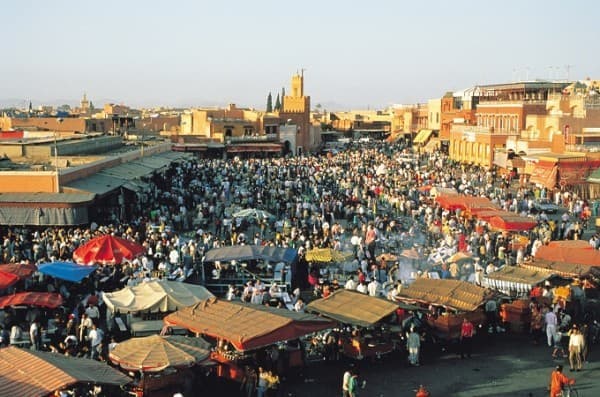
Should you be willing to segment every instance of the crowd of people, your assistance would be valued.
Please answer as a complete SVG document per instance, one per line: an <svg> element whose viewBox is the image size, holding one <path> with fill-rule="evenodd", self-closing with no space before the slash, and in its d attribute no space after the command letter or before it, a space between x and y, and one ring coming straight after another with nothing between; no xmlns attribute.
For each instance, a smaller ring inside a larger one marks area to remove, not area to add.
<svg viewBox="0 0 600 397"><path fill-rule="evenodd" d="M330 155L277 158L194 159L173 163L164 173L156 173L147 180L150 189L140 194L127 213L113 216L104 224L58 228L1 226L0 262L39 264L56 260L70 260L77 247L99 234L113 234L142 244L146 250L142 256L118 266L99 266L96 272L79 284L72 284L37 273L31 278L17 283L16 290L59 292L65 300L64 309L49 316L34 307L23 313L6 309L3 320L3 344L17 343L28 331L32 348L53 350L69 355L105 360L108 352L117 342L111 338L114 325L106 322L105 311L100 292L159 278L182 280L194 277L202 281L207 273L200 274L204 253L213 248L238 244L268 245L298 249L300 260L292 275L293 310L302 311L304 304L300 291L310 288L317 297L326 296L339 288L353 289L366 294L391 298L414 277L429 277L433 271L441 278L456 279L482 284L482 275L506 266L520 263L532 256L541 245L555 239L583 239L584 223L598 207L566 189L556 190L517 183L510 173L457 163L441 152L419 154L402 144L372 144ZM428 192L432 186L467 195L486 196L501 209L534 218L538 225L525 234L506 234L489 229L486 223L440 206ZM336 272L306 261L305 254L314 247L352 252L349 277L340 279L346 272ZM554 348L557 344L554 332L564 308L541 305L534 300L532 327L536 335L547 332L549 345ZM269 286L259 287L252 285L232 286L229 298L256 304L267 303ZM534 209L536 200L546 198L567 209L558 220ZM233 214L243 208L259 208L273 216L255 219L235 218ZM417 255L409 260L398 258L392 262L379 258L382 253L398 255L406 249ZM475 259L460 265L447 259L459 251ZM589 242L596 249L600 248L600 237L594 233ZM570 313L575 316L567 326L583 321L582 313ZM581 369L582 358L574 356L571 368ZM419 363L413 355L410 362Z"/></svg>

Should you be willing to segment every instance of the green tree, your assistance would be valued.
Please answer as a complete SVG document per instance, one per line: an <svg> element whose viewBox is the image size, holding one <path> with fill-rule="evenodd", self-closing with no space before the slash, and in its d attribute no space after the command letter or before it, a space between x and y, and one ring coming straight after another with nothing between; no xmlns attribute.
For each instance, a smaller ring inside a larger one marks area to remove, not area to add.
<svg viewBox="0 0 600 397"><path fill-rule="evenodd" d="M267 101L266 112L272 112L273 110L272 99L272 95L270 91L267 98Z"/></svg>
<svg viewBox="0 0 600 397"><path fill-rule="evenodd" d="M280 96L278 92L276 99L275 104L274 110L279 111L281 110L281 105Z"/></svg>

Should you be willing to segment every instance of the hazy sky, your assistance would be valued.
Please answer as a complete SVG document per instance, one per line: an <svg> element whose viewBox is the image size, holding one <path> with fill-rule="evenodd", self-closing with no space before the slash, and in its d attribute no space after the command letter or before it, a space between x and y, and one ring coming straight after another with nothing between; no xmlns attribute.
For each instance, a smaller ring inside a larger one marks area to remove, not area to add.
<svg viewBox="0 0 600 397"><path fill-rule="evenodd" d="M262 0L197 1L105 0L98 2L62 0L45 1L8 0L2 4L0 35L2 39L0 70L0 101L76 102L85 90L96 106L108 100L137 106L154 105L198 105L235 103L241 106L264 108L268 91L289 90L290 75L305 67L305 92L312 97L312 103L337 108L380 108L391 104L423 102L443 95L446 91L462 89L477 84L488 84L528 78L566 78L569 64L571 78L600 78L599 46L600 30L598 2L581 0L503 0L499 1L429 0L312 1Z"/></svg>

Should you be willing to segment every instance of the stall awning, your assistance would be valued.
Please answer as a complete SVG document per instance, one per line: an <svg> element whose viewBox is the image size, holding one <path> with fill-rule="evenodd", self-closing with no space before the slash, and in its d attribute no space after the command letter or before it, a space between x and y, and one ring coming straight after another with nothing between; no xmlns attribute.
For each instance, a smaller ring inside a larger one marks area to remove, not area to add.
<svg viewBox="0 0 600 397"><path fill-rule="evenodd" d="M321 298L310 303L305 309L310 312L315 312L345 324L350 324L364 327L368 327L380 321L385 317L391 314L399 307L396 303L380 298L374 297L345 289L341 289L326 298Z"/></svg>
<svg viewBox="0 0 600 397"><path fill-rule="evenodd" d="M491 280L504 281L504 282L525 284L532 286L536 285L546 280L552 276L547 272L535 269L530 269L512 266L506 266L499 270L491 273L486 276L486 279Z"/></svg>
<svg viewBox="0 0 600 397"><path fill-rule="evenodd" d="M55 391L67 386L82 382L95 384L124 385L132 380L107 364L83 358L69 357L55 353L25 350L13 346L0 349L0 396L24 396L33 397L50 395Z"/></svg>
<svg viewBox="0 0 600 397"><path fill-rule="evenodd" d="M530 182L544 186L549 189L553 189L556 185L557 177L557 166L552 164L542 164L538 163L532 167L531 172Z"/></svg>
<svg viewBox="0 0 600 397"><path fill-rule="evenodd" d="M513 168L522 169L525 167L525 162L522 158L518 157L513 157L513 158L507 161L507 165L509 168Z"/></svg>
<svg viewBox="0 0 600 397"><path fill-rule="evenodd" d="M173 281L152 281L133 286L128 286L118 291L107 293L103 293L103 300L110 311L123 313L130 312L134 313L141 312L166 312L175 310L198 302L214 296L204 286L190 284Z"/></svg>
<svg viewBox="0 0 600 397"><path fill-rule="evenodd" d="M432 134L433 130L429 129L421 129L418 133L416 137L414 138L413 143L418 144L422 144L426 142Z"/></svg>
<svg viewBox="0 0 600 397"><path fill-rule="evenodd" d="M493 216L489 218L488 222L491 227L496 230L507 231L524 231L533 229L538 223L533 219L513 214L511 216L505 215L499 215Z"/></svg>
<svg viewBox="0 0 600 397"><path fill-rule="evenodd" d="M240 302L218 300L213 298L182 309L164 318L165 324L183 327L193 332L227 340L239 351L253 350L285 341L296 339L302 336L334 327L335 323L329 320L310 314L258 305L247 304Z"/></svg>
<svg viewBox="0 0 600 397"><path fill-rule="evenodd" d="M99 196L103 196L119 188L125 183L125 179L98 173L88 177L79 179L68 183L65 187L85 192L93 193Z"/></svg>
<svg viewBox="0 0 600 397"><path fill-rule="evenodd" d="M486 291L485 289L468 282L456 280L422 279L418 279L407 288L403 289L399 294L398 298L405 298L427 304L432 304L442 306L461 311L472 311L476 309L484 303L486 296Z"/></svg>
<svg viewBox="0 0 600 397"><path fill-rule="evenodd" d="M567 240L563 241L551 241L548 245L543 245L537 250L535 259L544 259L550 261L558 261L568 263L573 263L581 265L592 266L600 265L600 252L592 248L586 241L578 240Z"/></svg>
<svg viewBox="0 0 600 397"><path fill-rule="evenodd" d="M0 224L11 225L25 225L48 226L60 226L89 224L88 210L88 206L74 207L44 207L40 203L40 207L36 208L21 206L0 206Z"/></svg>
<svg viewBox="0 0 600 397"><path fill-rule="evenodd" d="M588 275L592 275L596 277L600 276L600 266L591 266L571 263L546 260L541 260L536 258L535 261L523 262L525 263L518 265L527 269L539 270L552 275L553 274L559 275L565 277L582 277Z"/></svg>
<svg viewBox="0 0 600 397"><path fill-rule="evenodd" d="M503 169L507 168L508 157L508 153L503 151L501 152L495 152L494 155L493 164Z"/></svg>
<svg viewBox="0 0 600 397"><path fill-rule="evenodd" d="M586 178L589 173L590 169L585 163L579 162L570 162L568 163L560 163L558 171L558 181L561 186L574 185L582 184L586 182Z"/></svg>
<svg viewBox="0 0 600 397"><path fill-rule="evenodd" d="M227 152L231 153L246 152L280 152L282 149L282 145L273 143L263 143L259 144L238 144L227 146Z"/></svg>

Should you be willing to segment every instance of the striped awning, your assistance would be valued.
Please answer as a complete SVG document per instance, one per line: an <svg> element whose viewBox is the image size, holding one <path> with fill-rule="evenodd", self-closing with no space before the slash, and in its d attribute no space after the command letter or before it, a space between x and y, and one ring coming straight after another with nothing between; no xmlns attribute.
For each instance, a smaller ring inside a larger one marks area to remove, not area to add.
<svg viewBox="0 0 600 397"><path fill-rule="evenodd" d="M418 144L422 144L426 142L432 134L433 130L429 129L421 129L413 141L413 143Z"/></svg>

